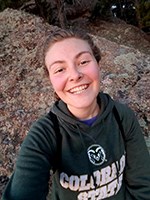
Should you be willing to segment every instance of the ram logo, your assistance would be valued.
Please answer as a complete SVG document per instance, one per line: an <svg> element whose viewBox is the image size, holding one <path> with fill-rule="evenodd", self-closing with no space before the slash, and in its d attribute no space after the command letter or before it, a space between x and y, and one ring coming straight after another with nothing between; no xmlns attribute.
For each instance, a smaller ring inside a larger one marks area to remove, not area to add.
<svg viewBox="0 0 150 200"><path fill-rule="evenodd" d="M87 152L90 162L95 165L101 165L105 162L103 161L106 161L106 155L104 150L100 145L96 144L92 145L87 149Z"/></svg>

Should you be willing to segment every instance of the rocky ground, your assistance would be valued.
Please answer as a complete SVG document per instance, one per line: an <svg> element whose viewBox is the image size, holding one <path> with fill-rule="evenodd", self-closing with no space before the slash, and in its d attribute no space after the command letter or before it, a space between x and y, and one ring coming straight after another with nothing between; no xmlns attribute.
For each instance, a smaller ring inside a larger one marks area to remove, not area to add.
<svg viewBox="0 0 150 200"><path fill-rule="evenodd" d="M0 96L0 144L0 195L6 183L14 168L20 145L26 135L31 124L41 115L48 111L53 102L53 91L45 74L43 68L41 61L41 53L40 55L41 46L47 34L58 28L45 23L43 19L17 10L7 9L0 13L0 67L1 80L0 85ZM107 22L101 21L89 22L87 18L82 18L69 22L71 26L81 27L94 36L94 40L100 48L102 53L101 70L102 75L101 88L115 99L128 104L135 112L138 118L149 149L150 149L150 76L150 44L148 36L135 27L131 26L119 21Z"/></svg>

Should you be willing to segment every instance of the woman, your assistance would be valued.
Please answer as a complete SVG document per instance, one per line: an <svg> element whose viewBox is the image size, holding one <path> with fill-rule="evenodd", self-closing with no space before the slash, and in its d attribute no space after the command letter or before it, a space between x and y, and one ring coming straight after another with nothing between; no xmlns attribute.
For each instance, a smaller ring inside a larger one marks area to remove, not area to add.
<svg viewBox="0 0 150 200"><path fill-rule="evenodd" d="M54 104L50 112L33 124L27 136L22 145L15 170L6 188L3 196L3 200L45 200L48 193L48 185L51 169L54 173L53 178L51 200L98 200L102 199L119 200L149 200L150 196L150 160L143 136L136 118L131 110L126 106L116 102L107 94L100 92L100 75L99 70L100 54L99 50L92 41L90 37L82 33L63 30L58 30L51 35L47 40L44 50L44 62L51 82L58 99Z"/></svg>

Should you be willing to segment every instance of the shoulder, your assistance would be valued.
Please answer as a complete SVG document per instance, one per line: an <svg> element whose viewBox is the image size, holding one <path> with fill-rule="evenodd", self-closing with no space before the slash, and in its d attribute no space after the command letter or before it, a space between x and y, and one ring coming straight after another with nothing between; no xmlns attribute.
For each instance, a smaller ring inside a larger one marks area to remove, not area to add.
<svg viewBox="0 0 150 200"><path fill-rule="evenodd" d="M141 130L140 125L136 116L134 112L128 105L117 102L115 102L114 105L117 111L125 133L127 138L131 136L136 133L140 132L141 134Z"/></svg>
<svg viewBox="0 0 150 200"><path fill-rule="evenodd" d="M117 101L114 101L114 106L117 111L119 115L121 120L129 119L128 117L130 116L130 118L133 117L134 119L135 116L134 111L126 104L121 103Z"/></svg>
<svg viewBox="0 0 150 200"><path fill-rule="evenodd" d="M113 113L115 109L117 113L118 111L118 113L120 117L120 119L122 119L129 116L130 115L134 115L134 111L126 104L124 104L120 102L113 99L112 96L108 95L110 94L104 93L100 92L102 93L99 94L101 102L103 102L108 108L109 106L109 110L112 110Z"/></svg>
<svg viewBox="0 0 150 200"><path fill-rule="evenodd" d="M23 143L23 145L34 144L36 143L38 145L45 144L49 145L50 144L55 144L56 142L56 136L55 132L54 123L49 114L45 114L47 115L42 116L34 122L29 130L29 131Z"/></svg>
<svg viewBox="0 0 150 200"><path fill-rule="evenodd" d="M33 123L30 130L36 129L37 130L43 130L44 128L45 132L47 130L53 130L54 125L54 121L53 116L55 114L51 115L50 112L42 116Z"/></svg>

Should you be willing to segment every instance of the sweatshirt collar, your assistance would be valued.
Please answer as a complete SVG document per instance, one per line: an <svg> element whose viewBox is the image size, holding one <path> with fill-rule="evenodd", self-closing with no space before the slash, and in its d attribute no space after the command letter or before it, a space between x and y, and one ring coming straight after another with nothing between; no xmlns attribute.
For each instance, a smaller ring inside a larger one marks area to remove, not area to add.
<svg viewBox="0 0 150 200"><path fill-rule="evenodd" d="M74 125L78 124L80 128L81 127L84 128L89 126L85 124L79 120L74 116L72 114L68 109L66 104L61 100L55 102L51 110L57 117L60 121L63 121L70 124L70 125ZM107 94L100 92L97 98L97 100L99 105L101 109L99 115L97 116L98 120L96 120L93 124L93 125L100 122L100 121L105 119L107 115L111 112L114 105L114 103L110 96Z"/></svg>

